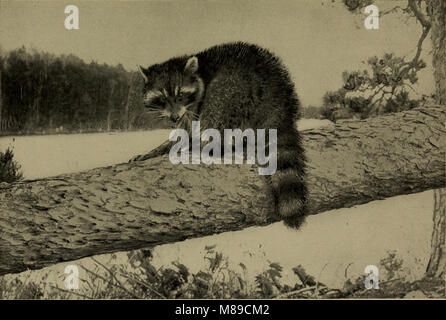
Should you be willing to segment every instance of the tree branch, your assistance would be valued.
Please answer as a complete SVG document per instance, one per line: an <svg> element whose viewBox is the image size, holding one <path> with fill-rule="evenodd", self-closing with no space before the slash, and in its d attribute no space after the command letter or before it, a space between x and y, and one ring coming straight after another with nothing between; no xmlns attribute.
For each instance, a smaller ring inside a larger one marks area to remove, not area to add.
<svg viewBox="0 0 446 320"><path fill-rule="evenodd" d="M415 16L422 26L422 33L417 43L417 51L414 57L411 61L406 64L408 64L407 68L403 69L399 76L402 76L407 73L413 67L417 64L422 51L422 45L429 32L431 28L431 23L427 19L425 15L421 11L421 10L416 3L416 0L408 0L408 7L411 9Z"/></svg>
<svg viewBox="0 0 446 320"><path fill-rule="evenodd" d="M273 203L264 179L253 165L173 165L165 156L144 161L123 164L55 177L0 185L0 274L14 273L93 255L154 246L160 244L180 241L185 239L241 229L255 225L266 225L275 221ZM344 121L328 127L304 131L303 140L308 160L309 213L314 214L332 209L348 207L391 196L412 193L445 186L445 106L432 106L360 121Z"/></svg>
<svg viewBox="0 0 446 320"><path fill-rule="evenodd" d="M408 0L408 6L412 11L417 19L421 24L424 28L429 28L431 27L431 23L430 23L425 15L421 12L421 8L417 5L416 0Z"/></svg>

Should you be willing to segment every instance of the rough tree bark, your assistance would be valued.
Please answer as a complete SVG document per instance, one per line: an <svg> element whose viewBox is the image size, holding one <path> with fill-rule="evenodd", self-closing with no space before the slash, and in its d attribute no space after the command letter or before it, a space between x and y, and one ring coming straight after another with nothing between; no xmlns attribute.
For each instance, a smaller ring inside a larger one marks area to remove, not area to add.
<svg viewBox="0 0 446 320"><path fill-rule="evenodd" d="M0 133L3 129L3 125L2 127L3 122L2 117L2 108L3 104L2 95L2 75L1 64L0 66ZM1 63L2 63L1 59L0 62Z"/></svg>
<svg viewBox="0 0 446 320"><path fill-rule="evenodd" d="M432 56L434 75L436 86L436 93L437 103L441 105L446 105L446 2L443 0L429 0L427 10L429 14L429 18L431 25Z"/></svg>
<svg viewBox="0 0 446 320"><path fill-rule="evenodd" d="M443 0L427 0L427 11L431 27L432 54L432 58L436 88L436 102L441 105L446 105L446 2ZM444 189L442 190L435 190L435 207L433 220L434 220L432 239L432 248L430 260L426 272L427 277L437 277L446 279L446 275L445 268L446 264L445 241L445 235L446 231L445 222L445 214Z"/></svg>
<svg viewBox="0 0 446 320"><path fill-rule="evenodd" d="M44 267L55 263L103 253L147 247L227 231L239 230L252 225L264 225L277 220L273 215L273 205L263 178L254 165L172 165L165 156L140 162L128 163L50 178L0 185L0 275ZM308 160L309 210L311 214L337 208L348 207L391 196L411 193L445 186L445 111L443 106L432 106L370 119L345 121L332 126L302 132Z"/></svg>
<svg viewBox="0 0 446 320"><path fill-rule="evenodd" d="M445 212L445 207L446 189L445 188L434 190L434 207L433 224L433 228L437 232L433 232L431 242L431 256L427 267L426 276L431 277L443 278L445 274L446 270L445 247L445 234L444 230L446 229Z"/></svg>

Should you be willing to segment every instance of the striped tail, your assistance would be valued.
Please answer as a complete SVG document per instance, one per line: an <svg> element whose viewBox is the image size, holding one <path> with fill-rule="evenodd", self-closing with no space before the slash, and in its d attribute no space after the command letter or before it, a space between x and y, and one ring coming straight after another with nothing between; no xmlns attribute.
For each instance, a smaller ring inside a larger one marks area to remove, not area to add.
<svg viewBox="0 0 446 320"><path fill-rule="evenodd" d="M305 218L307 198L307 188L305 178L305 162L306 160L299 133L294 127L278 130L278 143L277 150L278 154L277 165L277 172L271 176L270 184L275 200L277 214L289 227L297 228L302 224Z"/></svg>

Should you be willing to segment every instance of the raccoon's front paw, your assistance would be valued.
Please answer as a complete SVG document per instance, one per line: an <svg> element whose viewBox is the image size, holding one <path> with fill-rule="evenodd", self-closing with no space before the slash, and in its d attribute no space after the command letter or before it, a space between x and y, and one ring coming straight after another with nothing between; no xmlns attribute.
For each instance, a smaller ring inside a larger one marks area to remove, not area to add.
<svg viewBox="0 0 446 320"><path fill-rule="evenodd" d="M129 163L132 162L140 161L140 158L144 155L138 155L133 157L128 161Z"/></svg>
<svg viewBox="0 0 446 320"><path fill-rule="evenodd" d="M135 156L128 161L130 162L143 161L149 159L154 158L161 155L159 153L157 150L155 150L146 154L140 155Z"/></svg>
<svg viewBox="0 0 446 320"><path fill-rule="evenodd" d="M148 154L144 154L146 155L139 155L135 156L129 160L129 162L133 162L142 161L146 160L150 158Z"/></svg>

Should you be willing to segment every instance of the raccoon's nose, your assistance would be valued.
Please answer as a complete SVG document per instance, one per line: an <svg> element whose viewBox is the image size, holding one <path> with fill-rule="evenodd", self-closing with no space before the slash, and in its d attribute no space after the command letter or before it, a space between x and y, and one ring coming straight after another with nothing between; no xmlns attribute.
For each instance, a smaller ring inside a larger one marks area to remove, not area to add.
<svg viewBox="0 0 446 320"><path fill-rule="evenodd" d="M171 114L170 118L173 122L177 122L179 119L180 118L178 114Z"/></svg>

